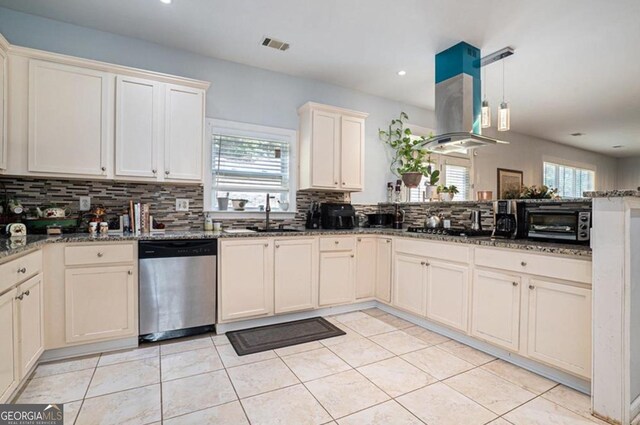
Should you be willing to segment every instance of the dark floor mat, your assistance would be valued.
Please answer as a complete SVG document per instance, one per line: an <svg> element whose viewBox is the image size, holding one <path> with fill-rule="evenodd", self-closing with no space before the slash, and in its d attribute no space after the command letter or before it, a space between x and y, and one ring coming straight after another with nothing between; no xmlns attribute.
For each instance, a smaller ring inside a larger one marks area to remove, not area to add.
<svg viewBox="0 0 640 425"><path fill-rule="evenodd" d="M239 356L290 346L347 334L322 317L313 318L265 326L235 331L227 332L226 335Z"/></svg>

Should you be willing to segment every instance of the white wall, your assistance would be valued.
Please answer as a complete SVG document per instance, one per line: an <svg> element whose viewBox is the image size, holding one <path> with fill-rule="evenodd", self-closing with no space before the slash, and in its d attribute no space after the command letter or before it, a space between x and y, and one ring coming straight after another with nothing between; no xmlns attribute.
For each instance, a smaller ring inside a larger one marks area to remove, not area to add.
<svg viewBox="0 0 640 425"><path fill-rule="evenodd" d="M478 149L475 158L475 190L492 190L495 198L497 191L497 168L505 168L523 171L524 185L542 185L542 177L543 161L560 161L572 165L596 169L596 190L616 189L617 167L617 162L614 158L537 138L512 132L498 132L491 128L482 132L485 135L509 142L508 145L499 145Z"/></svg>
<svg viewBox="0 0 640 425"><path fill-rule="evenodd" d="M640 155L635 157L623 158L618 159L617 189L637 189L640 185Z"/></svg>

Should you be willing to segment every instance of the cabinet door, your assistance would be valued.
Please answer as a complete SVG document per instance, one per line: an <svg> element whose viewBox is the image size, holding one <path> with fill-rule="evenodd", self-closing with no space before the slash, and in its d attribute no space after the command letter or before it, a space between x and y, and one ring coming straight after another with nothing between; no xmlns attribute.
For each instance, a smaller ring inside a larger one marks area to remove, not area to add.
<svg viewBox="0 0 640 425"><path fill-rule="evenodd" d="M312 111L312 141L311 156L312 160L311 169L311 183L313 188L329 188L334 189L339 187L339 172L340 154L339 150L340 128L340 115L322 111Z"/></svg>
<svg viewBox="0 0 640 425"><path fill-rule="evenodd" d="M489 272L482 270L475 270L472 285L472 304L471 335L513 351L519 351L520 305L521 278L500 273Z"/></svg>
<svg viewBox="0 0 640 425"><path fill-rule="evenodd" d="M17 358L17 337L15 303L16 290L13 289L0 296L0 403L5 402L17 385L18 380L16 364Z"/></svg>
<svg viewBox="0 0 640 425"><path fill-rule="evenodd" d="M427 303L426 314L428 318L462 331L466 332L468 328L468 312L469 270L467 266L463 266L440 261L428 260L427 265Z"/></svg>
<svg viewBox="0 0 640 425"><path fill-rule="evenodd" d="M275 313L283 313L309 309L313 309L317 304L318 266L318 251L316 238L299 238L287 240L275 240L274 284L275 290Z"/></svg>
<svg viewBox="0 0 640 425"><path fill-rule="evenodd" d="M160 87L159 83L147 80L122 76L118 76L116 80L116 176L141 177L155 179L157 175L157 161L159 138L160 101Z"/></svg>
<svg viewBox="0 0 640 425"><path fill-rule="evenodd" d="M204 91L196 89L168 84L165 90L165 150L164 177L168 180L202 181L202 173L204 137L203 131L204 113Z"/></svg>
<svg viewBox="0 0 640 425"><path fill-rule="evenodd" d="M270 315L274 312L273 287L273 244L267 239L252 239L250 240L222 241L220 253L220 293L221 319L225 321Z"/></svg>
<svg viewBox="0 0 640 425"><path fill-rule="evenodd" d="M353 302L355 297L355 264L354 266L355 255L353 251L338 251L334 252L320 252L320 259L319 298L319 305L323 306Z"/></svg>
<svg viewBox="0 0 640 425"><path fill-rule="evenodd" d="M528 350L529 357L547 363L583 377L591 378L591 290L572 286L547 280L531 279L529 287Z"/></svg>
<svg viewBox="0 0 640 425"><path fill-rule="evenodd" d="M43 351L44 341L43 300L43 286L42 274L38 274L25 282L18 287L18 316L19 338L20 366L20 376L25 377L31 368L35 365Z"/></svg>
<svg viewBox="0 0 640 425"><path fill-rule="evenodd" d="M366 237L358 237L356 247L356 299L369 298L375 295L376 276L377 268L373 265L376 263L377 253L378 238Z"/></svg>
<svg viewBox="0 0 640 425"><path fill-rule="evenodd" d="M66 342L71 343L118 338L138 335L137 319L137 285L133 273L133 266L114 266L112 267L94 267L66 269L65 274L65 310Z"/></svg>
<svg viewBox="0 0 640 425"><path fill-rule="evenodd" d="M35 60L29 60L29 103L28 170L33 172L107 177L107 148L109 144L109 111L108 74L99 71Z"/></svg>
<svg viewBox="0 0 640 425"><path fill-rule="evenodd" d="M6 169L7 153L7 102L7 94L8 82L7 73L8 65L6 52L0 49L0 169Z"/></svg>
<svg viewBox="0 0 640 425"><path fill-rule="evenodd" d="M378 238L377 243L376 278L375 295L378 300L388 303L391 302L392 260L392 238Z"/></svg>
<svg viewBox="0 0 640 425"><path fill-rule="evenodd" d="M343 116L341 122L341 160L340 164L341 184L341 188L351 190L363 190L364 168L364 119Z"/></svg>
<svg viewBox="0 0 640 425"><path fill-rule="evenodd" d="M392 304L397 307L422 316L426 315L426 260L423 258L396 252L393 268L394 272L394 280Z"/></svg>

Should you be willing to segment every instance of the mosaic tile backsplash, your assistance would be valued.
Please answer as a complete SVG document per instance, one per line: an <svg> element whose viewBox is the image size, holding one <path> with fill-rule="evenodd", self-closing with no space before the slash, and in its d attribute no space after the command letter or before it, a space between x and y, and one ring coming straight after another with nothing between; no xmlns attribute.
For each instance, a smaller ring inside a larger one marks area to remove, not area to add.
<svg viewBox="0 0 640 425"><path fill-rule="evenodd" d="M92 205L103 204L111 214L121 214L131 198L136 202L151 204L151 213L156 220L165 224L168 231L200 230L203 226L203 190L202 186L104 181L90 181L32 178L0 177L0 181L6 188L9 197L19 199L25 208L32 209L38 206L54 203L59 206L71 208L73 216L78 214L79 196L90 196ZM482 202L444 202L422 203L404 203L399 206L405 213L405 226L423 226L426 217L435 214L442 214L452 221L452 226L470 226L470 210L481 209L483 229L492 230L492 201ZM272 224L299 227L304 227L305 215L312 201L323 202L350 202L350 194L338 192L300 191L296 195L297 207L298 211L293 219L282 219L272 216ZM353 204L358 213L393 212L395 206L385 203L379 204ZM262 226L264 219L221 219L225 228L244 228L248 226ZM190 212L175 212L175 198L186 198L190 200ZM575 205L577 202L562 202L555 205Z"/></svg>

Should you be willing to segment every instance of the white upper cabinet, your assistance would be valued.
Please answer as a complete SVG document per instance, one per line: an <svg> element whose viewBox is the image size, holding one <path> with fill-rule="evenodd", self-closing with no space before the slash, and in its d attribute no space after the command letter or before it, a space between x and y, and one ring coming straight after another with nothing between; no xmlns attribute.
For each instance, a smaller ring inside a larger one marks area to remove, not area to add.
<svg viewBox="0 0 640 425"><path fill-rule="evenodd" d="M0 170L6 169L7 149L7 104L8 82L7 73L8 69L7 52L6 52L8 45L5 39L0 34Z"/></svg>
<svg viewBox="0 0 640 425"><path fill-rule="evenodd" d="M205 93L209 83L30 49L12 46L9 52L7 70L10 113L6 126L9 156L5 155L4 138L0 136L0 170L6 167L6 172L12 175L141 181L192 183L203 183L203 174ZM5 64L0 37L0 82L5 76ZM0 118L0 135L3 131L3 120Z"/></svg>
<svg viewBox="0 0 640 425"><path fill-rule="evenodd" d="M156 179L158 172L158 155L160 131L159 130L161 99L161 85L154 81L130 77L118 76L116 80L116 114L115 133L116 151L115 172L116 176Z"/></svg>
<svg viewBox="0 0 640 425"><path fill-rule="evenodd" d="M346 191L362 191L364 176L364 123L368 114L336 107L309 102L298 109L300 123L299 127L300 147L300 189L312 189Z"/></svg>
<svg viewBox="0 0 640 425"><path fill-rule="evenodd" d="M28 171L38 173L47 173L99 177L107 177L107 153L109 142L109 75L103 72L85 68L38 60L31 60L29 64L28 137Z"/></svg>
<svg viewBox="0 0 640 425"><path fill-rule="evenodd" d="M192 181L198 182L202 180L203 159L204 91L181 86L167 84L165 90L165 162L164 170L165 180Z"/></svg>

